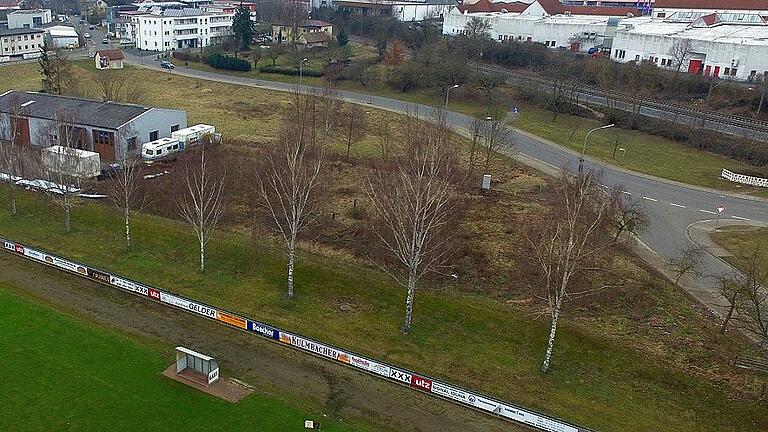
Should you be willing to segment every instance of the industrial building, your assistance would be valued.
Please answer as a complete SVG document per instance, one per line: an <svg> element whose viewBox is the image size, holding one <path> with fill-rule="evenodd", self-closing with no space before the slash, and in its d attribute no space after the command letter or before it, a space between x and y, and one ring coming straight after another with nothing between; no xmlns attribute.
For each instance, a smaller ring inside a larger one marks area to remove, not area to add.
<svg viewBox="0 0 768 432"><path fill-rule="evenodd" d="M530 4L519 2L502 3L479 0L475 3L456 6L444 19L443 33L449 35L463 34L470 19L478 17L488 21L492 38L500 42L510 41L537 42L551 48L563 48L582 52L600 49L609 52L612 60L619 62L650 62L660 67L708 76L746 81L751 81L768 71L768 0L656 0L648 11L634 9L637 15L622 7L602 7L564 4L554 0L537 0ZM673 46L687 46L687 52L682 56L672 54Z"/></svg>
<svg viewBox="0 0 768 432"><path fill-rule="evenodd" d="M31 28L40 28L52 22L52 17L51 10L47 9L39 9L29 10L25 9L23 10L19 10L12 12L7 15L8 25L8 29Z"/></svg>
<svg viewBox="0 0 768 432"><path fill-rule="evenodd" d="M16 91L11 90L0 95L0 123L7 124L14 121L24 144L35 146L45 146L56 143L58 137L51 135L62 122L73 129L77 139L76 148L99 153L102 163L138 156L144 143L170 136L173 132L187 127L187 120L185 111L150 107L132 104L108 102L43 93ZM9 133L9 128L1 128L3 134ZM10 136L0 136L0 139L8 140Z"/></svg>
<svg viewBox="0 0 768 432"><path fill-rule="evenodd" d="M70 49L79 47L79 35L73 27L62 25L57 25L51 26L45 28L46 37L53 46L60 48L70 48Z"/></svg>

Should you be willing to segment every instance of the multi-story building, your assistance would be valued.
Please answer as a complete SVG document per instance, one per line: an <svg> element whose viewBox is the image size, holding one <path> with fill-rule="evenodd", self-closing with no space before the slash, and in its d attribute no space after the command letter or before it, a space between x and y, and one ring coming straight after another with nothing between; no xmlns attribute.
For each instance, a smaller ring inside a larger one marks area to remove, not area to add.
<svg viewBox="0 0 768 432"><path fill-rule="evenodd" d="M8 21L8 29L27 28L39 28L52 22L52 17L51 10L45 9L36 9L34 10L19 10L9 13L7 17Z"/></svg>
<svg viewBox="0 0 768 432"><path fill-rule="evenodd" d="M154 51L165 51L179 49L204 47L222 42L231 35L232 20L235 13L227 12L207 12L202 9L189 8L177 9L168 8L163 10L155 8L148 12L140 10L121 14L124 18L118 37L133 41L138 49Z"/></svg>
<svg viewBox="0 0 768 432"><path fill-rule="evenodd" d="M16 57L20 56L24 58L30 58L39 56L44 45L44 31L41 29L16 28L18 29L4 29L0 30L0 55L4 57Z"/></svg>
<svg viewBox="0 0 768 432"><path fill-rule="evenodd" d="M294 30L292 25L287 23L275 24L272 25L272 37L274 42L281 43L299 41L302 35L308 33L325 32L329 38L333 36L333 26L331 23L320 20L305 20L305 21L296 26L296 35L293 34Z"/></svg>

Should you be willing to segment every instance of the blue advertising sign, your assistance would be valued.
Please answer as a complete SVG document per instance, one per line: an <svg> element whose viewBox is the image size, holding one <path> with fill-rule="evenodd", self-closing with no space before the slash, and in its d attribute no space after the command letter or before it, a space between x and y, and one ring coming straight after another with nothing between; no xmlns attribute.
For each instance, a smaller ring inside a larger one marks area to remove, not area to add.
<svg viewBox="0 0 768 432"><path fill-rule="evenodd" d="M249 320L248 319L247 326L248 330L258 334L265 337L272 339L279 340L279 331L272 327L265 324Z"/></svg>

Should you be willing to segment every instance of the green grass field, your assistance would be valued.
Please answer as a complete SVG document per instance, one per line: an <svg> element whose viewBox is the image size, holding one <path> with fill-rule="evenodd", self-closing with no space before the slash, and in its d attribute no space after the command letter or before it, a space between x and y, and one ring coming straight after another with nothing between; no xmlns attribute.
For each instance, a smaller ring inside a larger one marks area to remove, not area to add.
<svg viewBox="0 0 768 432"><path fill-rule="evenodd" d="M756 250L763 251L762 269L762 274L768 276L768 228L761 228L737 226L726 226L721 228L713 235L713 239L720 245L732 253L733 256L724 258L731 264L743 270L747 268L746 262L751 258Z"/></svg>
<svg viewBox="0 0 768 432"><path fill-rule="evenodd" d="M706 332L683 296L668 285L648 284L626 302L643 302L648 310L633 319L673 319L671 338L686 342L681 349L653 351L657 336L637 337L622 322L629 320L621 302L605 309L599 321L564 320L560 330L552 373L543 376L537 369L546 339L546 321L482 295L462 294L448 286L416 292L415 332L407 337L399 333L405 293L377 270L344 259L301 253L296 271L298 299L289 302L284 298L285 263L281 252L268 243L233 234L221 234L210 244L207 274L196 273L195 242L185 225L159 218L143 216L134 221L135 248L127 253L122 246L119 219L104 207L87 203L74 211L74 233L63 235L60 212L35 194L23 193L18 216L12 219L0 201L0 234L146 282L170 289L312 337L420 371L605 431L750 431L768 428L768 414L762 404L749 404L727 398L726 390L706 381L695 372L719 373L718 349L729 344ZM339 311L340 302L354 305L354 312ZM690 361L696 364L696 372L687 370ZM2 187L0 197L5 197L7 190ZM159 360L153 371L162 368Z"/></svg>
<svg viewBox="0 0 768 432"><path fill-rule="evenodd" d="M200 430L303 431L303 420L318 415L297 409L281 401L265 397L255 392L237 404L226 402L164 377L160 373L173 361L170 357L171 347L165 347L163 355L159 349L111 330L85 322L11 294L8 286L0 284L0 347L3 371L1 380L3 396L0 411L0 431L141 431ZM359 426L354 428L331 422L323 422L323 430L336 431L360 430Z"/></svg>

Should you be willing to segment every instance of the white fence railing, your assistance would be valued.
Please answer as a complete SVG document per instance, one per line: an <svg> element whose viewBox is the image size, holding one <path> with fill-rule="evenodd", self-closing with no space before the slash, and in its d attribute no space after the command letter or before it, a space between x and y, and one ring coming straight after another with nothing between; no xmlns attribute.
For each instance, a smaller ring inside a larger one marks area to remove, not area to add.
<svg viewBox="0 0 768 432"><path fill-rule="evenodd" d="M739 174L734 173L726 169L722 169L721 177L733 182L754 186L763 187L768 187L768 179L766 178L755 177Z"/></svg>

